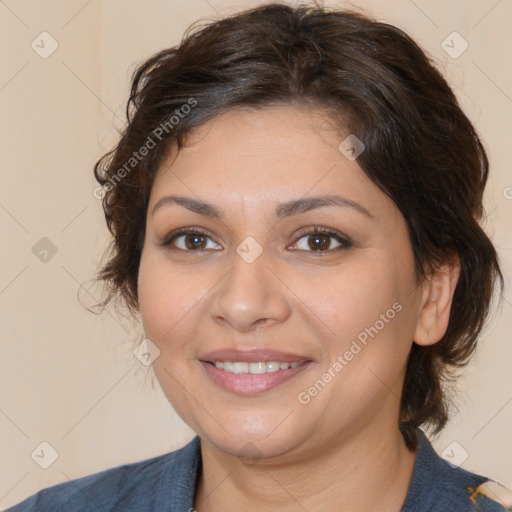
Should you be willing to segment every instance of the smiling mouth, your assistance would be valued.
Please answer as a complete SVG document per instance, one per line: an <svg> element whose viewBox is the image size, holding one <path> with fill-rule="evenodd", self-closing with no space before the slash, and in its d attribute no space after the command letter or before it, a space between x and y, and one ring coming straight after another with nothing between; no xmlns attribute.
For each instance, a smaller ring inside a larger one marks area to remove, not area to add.
<svg viewBox="0 0 512 512"><path fill-rule="evenodd" d="M292 368L295 368L307 361L297 362L261 361L257 362L231 361L218 361L214 362L208 361L210 364L223 371L236 374L260 374L273 373Z"/></svg>
<svg viewBox="0 0 512 512"><path fill-rule="evenodd" d="M315 364L310 360L294 361L290 362L282 361L207 361L201 360L200 362L209 380L214 384L225 391L241 396L256 395L270 390L292 379Z"/></svg>

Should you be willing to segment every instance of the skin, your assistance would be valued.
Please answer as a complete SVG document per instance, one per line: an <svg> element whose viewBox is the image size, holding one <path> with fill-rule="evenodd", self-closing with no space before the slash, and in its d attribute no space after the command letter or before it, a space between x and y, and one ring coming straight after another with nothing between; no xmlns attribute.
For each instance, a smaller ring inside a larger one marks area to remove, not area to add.
<svg viewBox="0 0 512 512"><path fill-rule="evenodd" d="M182 152L171 150L156 175L149 202L145 240L139 271L139 306L145 334L162 352L152 365L162 389L178 415L201 437L203 466L194 506L199 512L252 510L317 511L334 510L398 512L406 498L416 454L408 450L398 429L399 403L407 357L413 342L424 345L435 343L444 335L459 270L458 261L443 265L437 273L420 283L415 278L413 254L403 216L390 199L337 147L347 134L340 137L319 112L288 105L253 111L236 111L218 116L193 132ZM314 362L310 367L276 387L254 396L241 396L225 391L212 383L198 359L200 354L223 348L249 348L268 348L304 355ZM359 333L371 326L396 302L403 307L306 405L299 403L297 396L312 386L348 349ZM280 202L324 194L338 194L363 206L371 217L349 207L327 206L275 221L273 211ZM197 214L177 204L168 204L151 213L158 200L169 193L210 202L225 213L222 221ZM203 228L209 235L199 240L202 250L192 248L196 236L182 236L167 247L160 245L172 230L192 227ZM314 235L297 235L301 228L327 227L349 238L353 245L345 246L331 236L316 242ZM249 235L256 240L263 252L250 264L235 251Z"/></svg>

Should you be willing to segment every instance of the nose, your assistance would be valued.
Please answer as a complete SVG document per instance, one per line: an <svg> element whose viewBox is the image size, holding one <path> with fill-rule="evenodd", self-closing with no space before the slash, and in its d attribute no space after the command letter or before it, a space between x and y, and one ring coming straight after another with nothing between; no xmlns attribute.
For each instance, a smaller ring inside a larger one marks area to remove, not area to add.
<svg viewBox="0 0 512 512"><path fill-rule="evenodd" d="M242 258L238 253L234 253L232 267L214 290L216 294L211 304L211 315L214 320L224 326L228 325L232 328L241 331L251 331L263 325L268 326L283 322L290 314L290 308L286 293L287 288L278 277L278 273L273 268L264 251L257 259L249 263Z"/></svg>

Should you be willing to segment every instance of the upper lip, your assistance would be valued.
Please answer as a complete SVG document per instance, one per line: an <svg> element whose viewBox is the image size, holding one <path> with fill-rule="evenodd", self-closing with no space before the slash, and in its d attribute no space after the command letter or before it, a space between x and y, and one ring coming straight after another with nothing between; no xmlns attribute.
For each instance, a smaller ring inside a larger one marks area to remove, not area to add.
<svg viewBox="0 0 512 512"><path fill-rule="evenodd" d="M199 357L200 361L211 362L227 361L232 362L259 362L266 361L287 362L302 362L309 361L309 358L300 355L267 349L253 349L247 350L225 349L221 349L204 354Z"/></svg>

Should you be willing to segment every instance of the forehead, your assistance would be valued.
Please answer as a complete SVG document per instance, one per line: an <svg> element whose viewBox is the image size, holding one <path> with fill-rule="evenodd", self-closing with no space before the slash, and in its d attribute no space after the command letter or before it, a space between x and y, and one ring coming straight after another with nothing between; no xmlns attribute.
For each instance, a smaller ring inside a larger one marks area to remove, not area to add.
<svg viewBox="0 0 512 512"><path fill-rule="evenodd" d="M340 194L357 202L379 208L391 208L390 201L366 175L355 160L349 160L338 147L348 134L336 128L325 112L294 106L280 106L257 110L236 110L218 116L192 131L186 141L185 147L179 152L173 147L160 166L153 185L150 207L165 193L178 193L208 200L216 198L222 202L262 208L264 202L279 202L309 195Z"/></svg>

